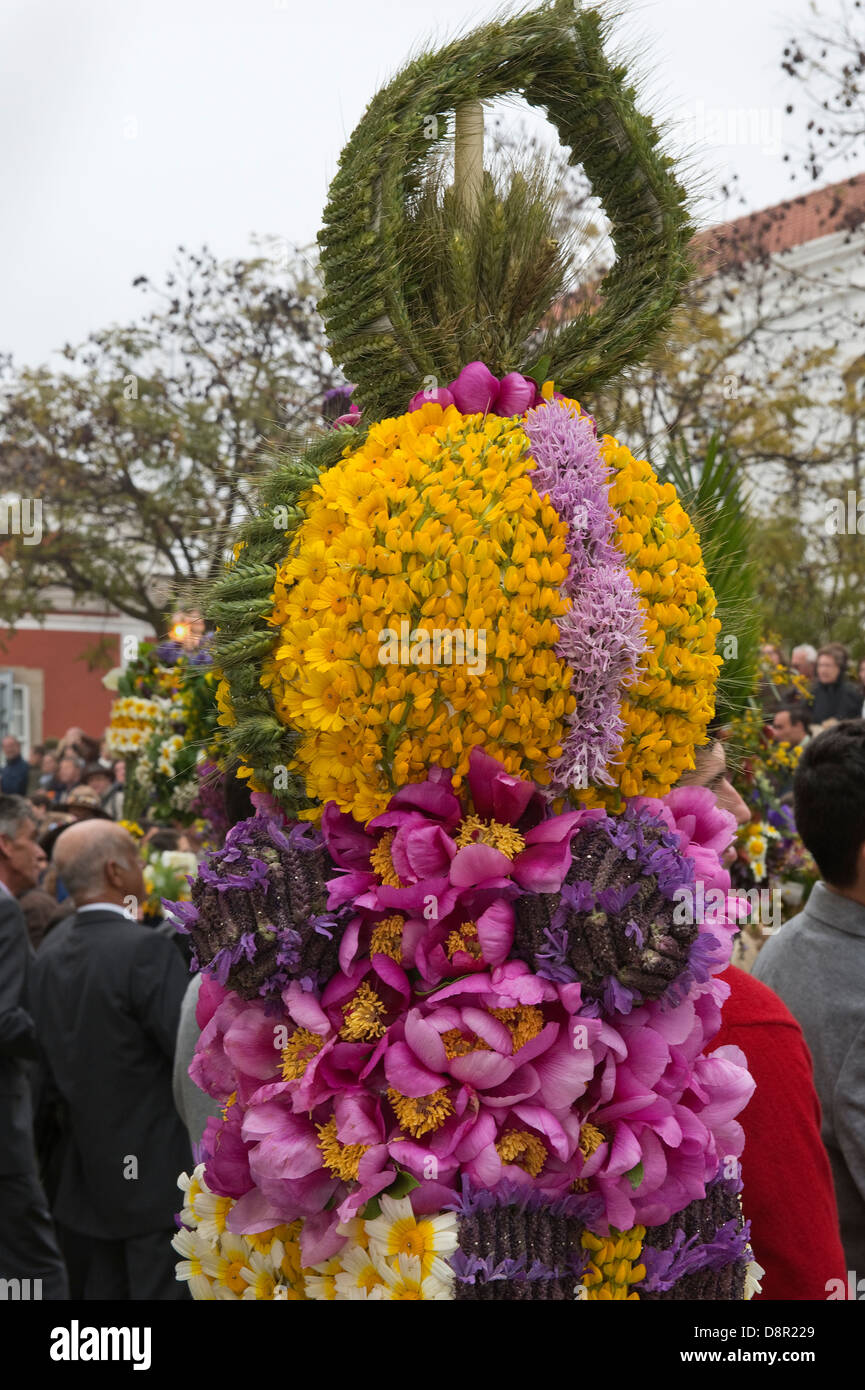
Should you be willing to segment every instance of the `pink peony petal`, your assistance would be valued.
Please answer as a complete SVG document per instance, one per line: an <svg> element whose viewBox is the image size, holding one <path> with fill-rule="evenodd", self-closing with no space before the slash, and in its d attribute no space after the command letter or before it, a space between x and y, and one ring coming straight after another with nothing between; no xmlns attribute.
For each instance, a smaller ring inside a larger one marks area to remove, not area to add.
<svg viewBox="0 0 865 1390"><path fill-rule="evenodd" d="M244 1194L227 1213L226 1224L228 1230L237 1234L250 1233L257 1233L271 1229L282 1221L282 1216L260 1189L254 1187Z"/></svg>
<svg viewBox="0 0 865 1390"><path fill-rule="evenodd" d="M475 843L460 848L451 862L450 871L450 882L456 887L473 887L489 879L509 876L512 868L510 858L489 844Z"/></svg>
<svg viewBox="0 0 865 1390"><path fill-rule="evenodd" d="M418 1009L411 1009L405 1018L405 1033L406 1041L418 1058L425 1066L438 1073L444 1072L447 1067L447 1059L445 1050L439 1031L423 1017Z"/></svg>
<svg viewBox="0 0 865 1390"><path fill-rule="evenodd" d="M441 1075L422 1065L413 1052L405 1043L399 1042L390 1047L385 1055L384 1062L385 1075L390 1086L405 1096L413 1098L428 1095L440 1087L443 1079Z"/></svg>
<svg viewBox="0 0 865 1390"><path fill-rule="evenodd" d="M556 893L564 881L572 860L569 843L565 840L558 843L548 843L528 846L515 859L512 870L513 877L523 888L534 893Z"/></svg>
<svg viewBox="0 0 865 1390"><path fill-rule="evenodd" d="M502 378L495 404L495 413L507 418L520 415L533 406L537 390L535 382L517 372L510 372Z"/></svg>
<svg viewBox="0 0 865 1390"><path fill-rule="evenodd" d="M500 901L495 903L478 917L476 925L484 962L488 966L498 966L506 960L513 943L515 920L512 906L507 901Z"/></svg>
<svg viewBox="0 0 865 1390"><path fill-rule="evenodd" d="M335 1211L322 1211L307 1217L304 1221L300 1236L301 1259L304 1266L311 1266L328 1260L342 1249L346 1238L338 1233L339 1217ZM245 1228L252 1230L257 1228Z"/></svg>
<svg viewBox="0 0 865 1390"><path fill-rule="evenodd" d="M430 391L423 389L415 393L408 405L408 412L413 412L419 410L426 404L435 403L445 407L454 403L454 398L450 390L446 388L436 388Z"/></svg>
<svg viewBox="0 0 865 1390"><path fill-rule="evenodd" d="M398 790L390 800L387 811L369 823L369 829L399 825L401 813L416 811L442 822L449 828L457 825L462 818L463 813L459 800L448 782L441 782L428 779L424 782L410 784Z"/></svg>
<svg viewBox="0 0 865 1390"><path fill-rule="evenodd" d="M458 1080L479 1090L500 1085L510 1076L513 1070L513 1064L510 1058L501 1056L496 1052L476 1051L450 1060L449 1067L451 1074Z"/></svg>
<svg viewBox="0 0 865 1390"><path fill-rule="evenodd" d="M369 870L369 858L375 842L351 815L340 811L334 802L327 802L322 816L321 829L329 853L339 867L357 870Z"/></svg>
<svg viewBox="0 0 865 1390"><path fill-rule="evenodd" d="M425 880L436 876L448 874L451 862L458 851L455 843L442 827L437 825L427 825L421 828L410 831L401 839L399 831L392 847L392 859L398 873L408 882ZM400 851L404 853L407 872L403 873L393 853L400 839Z"/></svg>
<svg viewBox="0 0 865 1390"><path fill-rule="evenodd" d="M481 361L473 361L462 368L457 378L449 384L454 403L462 414L485 413L490 410L496 399L499 389L499 381Z"/></svg>

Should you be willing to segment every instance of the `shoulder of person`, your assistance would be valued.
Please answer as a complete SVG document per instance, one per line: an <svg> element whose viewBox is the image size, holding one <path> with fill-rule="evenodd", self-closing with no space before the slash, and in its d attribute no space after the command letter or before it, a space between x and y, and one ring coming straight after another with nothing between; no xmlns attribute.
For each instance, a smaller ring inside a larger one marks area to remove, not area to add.
<svg viewBox="0 0 865 1390"><path fill-rule="evenodd" d="M157 959L161 956L166 959L170 956L177 958L182 963L182 957L176 946L174 939L176 932L169 929L161 930L157 927L147 926L137 922L129 923L136 930L128 935L129 945L136 955L143 959Z"/></svg>
<svg viewBox="0 0 865 1390"><path fill-rule="evenodd" d="M755 975L742 970L735 966L729 966L721 978L731 986L730 996L723 1006L722 1015L726 1027L753 1026L790 1028L801 1036L801 1027L779 995L766 983ZM757 958L755 965L759 963L765 951L765 946Z"/></svg>
<svg viewBox="0 0 865 1390"><path fill-rule="evenodd" d="M0 889L0 930L4 930L12 934L19 931L26 933L26 924L23 912L16 898Z"/></svg>
<svg viewBox="0 0 865 1390"><path fill-rule="evenodd" d="M755 960L752 975L758 981L762 980L766 969L784 958L809 921L807 910L803 909L769 936L762 946Z"/></svg>

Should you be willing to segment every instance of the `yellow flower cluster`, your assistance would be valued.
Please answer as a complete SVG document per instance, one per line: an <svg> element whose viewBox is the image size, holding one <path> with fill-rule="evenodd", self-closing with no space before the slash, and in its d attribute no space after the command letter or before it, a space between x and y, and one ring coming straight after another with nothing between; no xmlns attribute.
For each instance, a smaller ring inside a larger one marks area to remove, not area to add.
<svg viewBox="0 0 865 1390"><path fill-rule="evenodd" d="M109 726L106 735L109 752L116 756L138 751L149 738L162 714L160 706L153 700L130 696L117 699L112 703Z"/></svg>
<svg viewBox="0 0 865 1390"><path fill-rule="evenodd" d="M221 676L216 687L215 697L218 712L217 722L221 727L232 728L236 722L233 706L231 699L229 682L225 676Z"/></svg>
<svg viewBox="0 0 865 1390"><path fill-rule="evenodd" d="M560 755L566 716L574 709L570 668L555 654L559 618L568 606L560 591L567 572L566 525L531 486L529 443L518 421L462 414L431 402L417 411L373 425L363 446L324 474L304 500L307 514L277 575L271 621L282 636L262 675L280 719L300 733L292 770L302 773L309 796L336 804L365 822L383 810L396 788L423 778L434 763L452 769L456 788L467 773L470 749L479 744L513 773L547 783L549 763Z"/></svg>
<svg viewBox="0 0 865 1390"><path fill-rule="evenodd" d="M639 1300L639 1293L631 1287L646 1277L646 1268L640 1261L646 1230L644 1226L637 1226L624 1233L619 1233L613 1227L609 1238L601 1238L584 1229L581 1239L583 1248L590 1252L590 1262L583 1280L587 1301L606 1300L626 1301Z"/></svg>
<svg viewBox="0 0 865 1390"><path fill-rule="evenodd" d="M775 770L794 771L802 755L804 746L802 744L794 745L782 740L782 742L773 743L765 749L764 760L767 770Z"/></svg>
<svg viewBox="0 0 865 1390"><path fill-rule="evenodd" d="M640 674L623 699L621 714L626 727L621 755L608 767L622 796L662 796L675 785L682 773L694 767L694 748L706 741L706 728L714 711L714 695L721 658L714 652L720 621L714 616L716 600L707 580L698 537L671 484L661 484L647 461L637 459L611 436L603 436L602 454L611 471L610 503L617 513L616 543L626 559L629 572L645 612L648 648ZM602 798L590 795L588 800L617 800L605 792Z"/></svg>

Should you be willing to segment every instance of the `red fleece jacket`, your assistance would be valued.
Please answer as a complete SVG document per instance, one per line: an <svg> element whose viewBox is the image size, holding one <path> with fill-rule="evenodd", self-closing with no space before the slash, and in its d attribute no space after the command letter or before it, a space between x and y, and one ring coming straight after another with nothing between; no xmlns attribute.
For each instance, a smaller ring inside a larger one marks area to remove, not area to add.
<svg viewBox="0 0 865 1390"><path fill-rule="evenodd" d="M731 986L731 994L722 1011L722 1028L707 1050L727 1044L739 1046L745 1054L757 1087L745 1110L738 1117L746 1135L742 1163L744 1216L751 1221L751 1241L755 1258L765 1271L760 1298L767 1300L826 1300L828 1279L847 1279L829 1160L820 1137L821 1113L813 1082L812 1063L800 1026L781 1000L769 987L732 965L719 977Z"/></svg>

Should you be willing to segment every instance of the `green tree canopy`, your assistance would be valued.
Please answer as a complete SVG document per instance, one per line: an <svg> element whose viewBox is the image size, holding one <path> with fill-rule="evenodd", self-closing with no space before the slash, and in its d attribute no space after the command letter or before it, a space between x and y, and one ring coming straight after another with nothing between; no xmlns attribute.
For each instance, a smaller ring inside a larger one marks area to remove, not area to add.
<svg viewBox="0 0 865 1390"><path fill-rule="evenodd" d="M247 506L268 447L309 433L321 420L322 395L337 382L314 305L319 284L306 258L278 243L261 243L254 257L220 262L206 247L199 254L179 247L175 265L160 288L143 275L136 282L148 296L148 310L137 323L93 333L83 345L63 349L67 367L7 368L0 393L0 461L5 493L42 501L42 542L32 545L13 535L2 546L4 581L0 587L0 619L12 624L25 613L45 611L55 586L103 599L124 613L160 627L165 613L196 584L217 574L226 535Z"/></svg>

